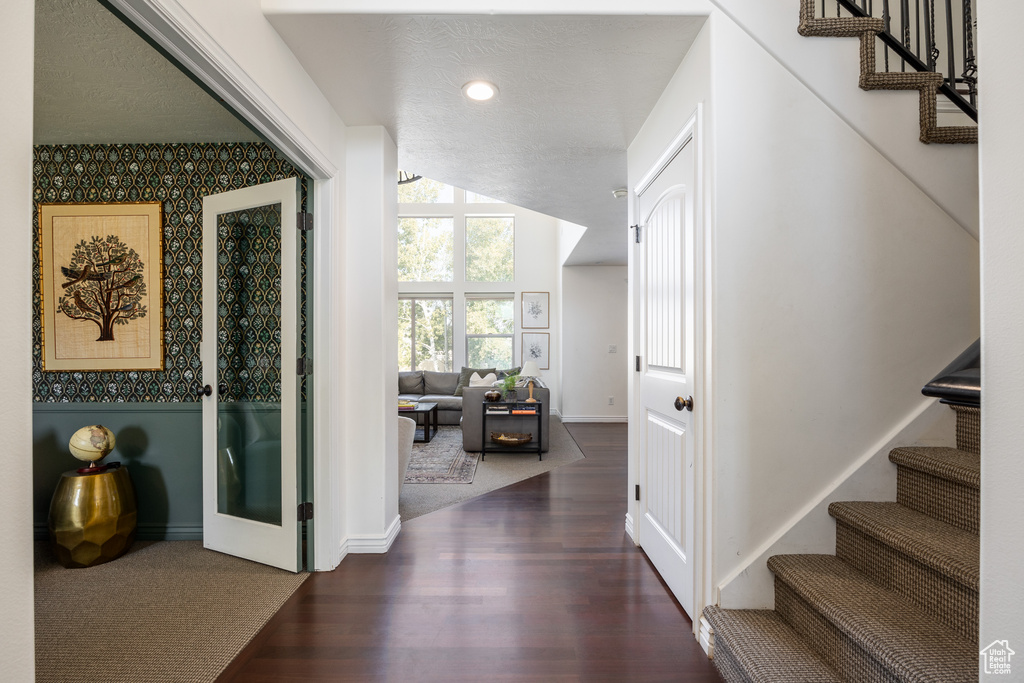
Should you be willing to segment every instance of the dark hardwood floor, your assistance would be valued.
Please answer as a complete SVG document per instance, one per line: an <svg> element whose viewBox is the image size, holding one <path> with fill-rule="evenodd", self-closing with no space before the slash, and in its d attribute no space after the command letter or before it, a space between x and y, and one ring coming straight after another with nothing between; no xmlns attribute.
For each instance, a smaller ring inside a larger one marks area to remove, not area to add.
<svg viewBox="0 0 1024 683"><path fill-rule="evenodd" d="M220 681L257 682L284 681L670 681L709 682L722 680L693 637L690 622L645 557L623 532L626 507L626 426L622 424L567 424L587 459L404 523L399 537L387 555L349 555L334 572L313 574L220 677Z"/></svg>

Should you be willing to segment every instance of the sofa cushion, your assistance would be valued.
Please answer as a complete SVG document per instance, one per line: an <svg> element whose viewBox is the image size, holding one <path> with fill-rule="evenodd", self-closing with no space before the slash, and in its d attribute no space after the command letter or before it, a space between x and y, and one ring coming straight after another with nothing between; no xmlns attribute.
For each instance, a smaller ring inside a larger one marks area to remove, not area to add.
<svg viewBox="0 0 1024 683"><path fill-rule="evenodd" d="M505 378L506 376L514 374L519 374L521 370L521 367L514 367L514 368L503 370L498 370L497 379L501 380Z"/></svg>
<svg viewBox="0 0 1024 683"><path fill-rule="evenodd" d="M423 371L416 371L410 372L407 371L403 372L399 372L399 394L420 394L424 393L423 375Z"/></svg>
<svg viewBox="0 0 1024 683"><path fill-rule="evenodd" d="M453 372L445 372L423 371L424 394L434 394L455 395L460 375Z"/></svg>
<svg viewBox="0 0 1024 683"><path fill-rule="evenodd" d="M474 373L470 376L470 380L468 386L477 386L492 387L497 381L497 375L492 373L481 377L478 373Z"/></svg>
<svg viewBox="0 0 1024 683"><path fill-rule="evenodd" d="M457 385L453 394L460 397L464 388L469 385L469 380L473 373L477 373L482 377L488 374L496 374L497 370L494 368L480 369L482 368L469 368L463 367L458 376Z"/></svg>
<svg viewBox="0 0 1024 683"><path fill-rule="evenodd" d="M426 402L437 403L439 412L448 410L461 411L463 406L462 397L458 397L446 394L426 394L419 398L421 403Z"/></svg>

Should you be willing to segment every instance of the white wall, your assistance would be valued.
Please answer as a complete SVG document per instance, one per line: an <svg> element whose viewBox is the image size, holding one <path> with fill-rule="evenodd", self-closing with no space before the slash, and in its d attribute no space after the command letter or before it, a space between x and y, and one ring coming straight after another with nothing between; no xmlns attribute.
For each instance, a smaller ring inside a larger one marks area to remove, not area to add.
<svg viewBox="0 0 1024 683"><path fill-rule="evenodd" d="M978 254L975 240L825 104L727 17L715 16L712 76L716 164L713 286L715 382L713 453L715 470L714 549L716 581L724 582L755 558L760 545L786 527L804 504L834 486L852 462L870 456L896 427L922 409L921 387L978 336Z"/></svg>
<svg viewBox="0 0 1024 683"><path fill-rule="evenodd" d="M0 574L4 577L4 589L0 595L0 656L5 680L22 683L34 680L34 633L32 511L31 370L31 282L32 164L34 2L10 3L3 10L4 39L0 44L0 61L3 65L3 99L0 103L0 124L4 132L0 145L0 203L4 208L4 249L0 251L0 271L4 272L3 323L0 327L0 345L5 354L0 373L5 398L0 402L0 429L5 435L5 454L10 473L0 484Z"/></svg>
<svg viewBox="0 0 1024 683"><path fill-rule="evenodd" d="M562 268L562 403L561 412L563 421L625 421L627 414L627 391L630 368L628 348L628 301L627 268L623 266L570 266ZM614 405L608 405L609 397L613 397ZM609 345L617 348L613 354L609 349Z"/></svg>
<svg viewBox="0 0 1024 683"><path fill-rule="evenodd" d="M803 37L798 34L800 0L710 0L740 25L837 114L974 236L978 235L977 170L977 151L975 145L924 145L918 142L919 130L918 95L916 91L885 91L865 92L859 88L859 38Z"/></svg>
<svg viewBox="0 0 1024 683"><path fill-rule="evenodd" d="M397 205L394 197L397 174L397 149L383 126L348 127L347 134L347 187L344 276L345 296L344 364L342 370L345 410L340 413L346 438L347 460L345 496L346 537L348 552L386 552L398 529L397 381L397 333Z"/></svg>
<svg viewBox="0 0 1024 683"><path fill-rule="evenodd" d="M401 215L422 217L431 216L454 217L456 226L455 258L458 265L464 262L464 243L461 239L465 215L510 215L515 217L515 273L513 282L497 283L466 282L458 276L461 268L456 268L456 281L451 283L424 283L402 282L397 285L402 294L451 294L453 299L453 367L456 372L466 364L465 323L465 303L467 294L511 293L514 297L515 334L513 340L514 366L522 363L522 291L550 293L549 329L524 330L528 332L549 333L550 369L541 371L541 377L550 391L551 407L556 410L561 397L559 358L562 341L559 284L559 220L549 216L507 203L464 203L464 190L456 189L454 204L402 204L399 209ZM397 338L397 322L393 336Z"/></svg>
<svg viewBox="0 0 1024 683"><path fill-rule="evenodd" d="M1017 30L1024 24L1024 6L1020 3L979 3L979 60L986 64L980 102L980 148L982 291L983 298L982 371L981 587L980 642L982 648L997 639L1009 639L1012 650L1024 653L1024 595L1019 574L1024 563L1024 549L1018 541L1024 516L1024 460L1020 456L1020 436L1024 431L1024 417L1020 405L1020 387L1024 385L1024 235L1024 194L1020 193L1024 175L1024 134L1019 123L1024 101L1018 70L1019 55ZM1017 679L1024 668L1024 654L1019 654L1011 661Z"/></svg>

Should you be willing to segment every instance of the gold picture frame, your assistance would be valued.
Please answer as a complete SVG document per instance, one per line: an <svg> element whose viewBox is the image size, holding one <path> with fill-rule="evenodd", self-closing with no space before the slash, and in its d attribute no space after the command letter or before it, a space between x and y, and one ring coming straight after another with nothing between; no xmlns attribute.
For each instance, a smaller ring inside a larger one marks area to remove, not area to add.
<svg viewBox="0 0 1024 683"><path fill-rule="evenodd" d="M43 371L92 370L163 370L163 303L162 204L157 202L114 204L40 204L38 208L39 226Z"/></svg>

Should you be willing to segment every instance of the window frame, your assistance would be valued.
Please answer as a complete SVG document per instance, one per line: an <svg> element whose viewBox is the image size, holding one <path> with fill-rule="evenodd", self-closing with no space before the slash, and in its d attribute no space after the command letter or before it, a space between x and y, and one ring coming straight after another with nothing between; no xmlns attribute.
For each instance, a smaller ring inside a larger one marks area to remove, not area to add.
<svg viewBox="0 0 1024 683"><path fill-rule="evenodd" d="M516 325L515 292L479 292L464 294L464 321L463 327L465 331L465 356L467 367L470 363L470 339L506 338L509 340L510 356L508 368L515 367L515 337ZM509 301L511 305L512 333L469 333L468 325L465 321L468 317L468 308L471 301L480 301L483 300Z"/></svg>
<svg viewBox="0 0 1024 683"><path fill-rule="evenodd" d="M442 301L447 301L451 303L450 329L451 327L450 342L451 366L438 372L452 372L456 362L455 354L456 342L455 309L455 297L450 293L433 294L419 293L399 293L397 302L409 301L411 305L410 328L410 371L417 372L416 335L416 302L425 300Z"/></svg>

